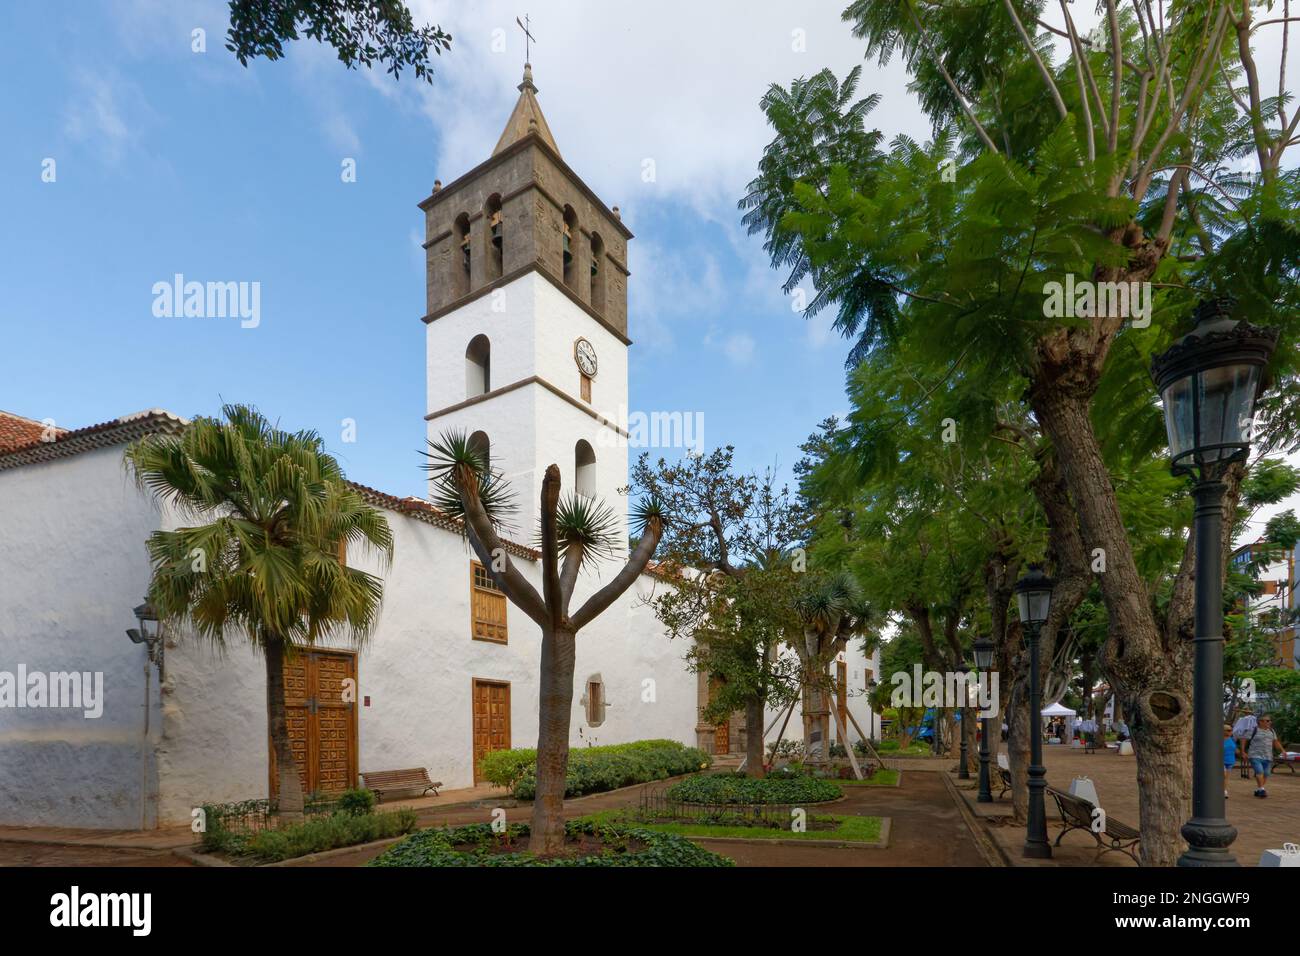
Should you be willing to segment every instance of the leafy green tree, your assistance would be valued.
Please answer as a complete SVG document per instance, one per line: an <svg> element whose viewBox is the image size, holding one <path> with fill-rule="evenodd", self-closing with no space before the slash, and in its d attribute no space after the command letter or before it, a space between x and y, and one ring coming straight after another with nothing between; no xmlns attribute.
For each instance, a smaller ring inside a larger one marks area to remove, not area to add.
<svg viewBox="0 0 1300 956"><path fill-rule="evenodd" d="M782 156L797 155L797 138L839 127L809 107L794 119L783 115L745 204L775 213L761 223L777 266L806 260L808 280L833 298L856 358L916 341L946 344L952 365L992 388L1018 377L1026 383L1020 403L1052 450L1085 553L1105 560L1096 580L1111 622L1102 667L1125 703L1137 750L1143 863L1169 866L1183 849L1180 827L1189 814L1191 642L1195 556L1191 542L1152 588L1126 507L1142 495L1122 485L1127 473L1153 474L1164 441L1145 366L1171 341L1198 296L1233 293L1242 316L1282 328L1259 445L1290 450L1300 441L1297 374L1297 177L1281 163L1300 121L1289 109L1290 92L1267 93L1253 54L1258 27L1289 31L1290 17L1268 17L1268 3L1230 0L1174 5L1157 17L1149 6L1106 4L1101 29L1081 36L1065 3L1057 11L1023 0L958 0L940 5L854 0L844 15L878 63L901 56L936 136L924 147L901 136L882 154L830 165L806 182L781 177ZM1104 299L1065 309L1054 291L1079 282L1113 290ZM1131 471L1118 470L1107 446L1125 439ZM1119 287L1152 293L1151 309L1119 299ZM1228 518L1235 512L1242 471L1229 474ZM1185 492L1176 488L1165 503L1186 510ZM1258 175L1241 175L1243 154L1258 166ZM1147 558L1167 553L1174 539L1166 537ZM1164 488L1146 487L1148 501L1160 501Z"/></svg>
<svg viewBox="0 0 1300 956"><path fill-rule="evenodd" d="M720 722L739 709L746 718L746 774L760 777L764 772L765 707L786 704L792 692L793 670L790 660L780 654L781 641L793 642L800 627L793 608L805 559L797 547L805 533L806 517L800 505L772 474L737 474L733 466L734 448L728 446L704 455L688 455L672 462L642 454L633 469L633 485L663 503L671 518L664 530L662 550L665 562L682 571L675 585L652 600L655 613L671 637L684 637L694 641L687 659L696 670L718 680L704 718Z"/></svg>
<svg viewBox="0 0 1300 956"><path fill-rule="evenodd" d="M637 544L619 570L575 610L569 608L581 573L615 556L619 542L617 518L609 504L582 494L561 495L559 466L552 464L545 471L540 494L538 544L541 554L541 594L514 564L498 532L513 507L509 487L482 451L464 432L450 432L429 443L425 468L431 473L434 505L462 522L471 546L496 585L542 630L536 784L529 848L536 855L551 856L563 851L565 843L563 804L566 786L577 634L607 609L645 573L664 531L667 516L662 502L652 496L639 501L629 515Z"/></svg>
<svg viewBox="0 0 1300 956"><path fill-rule="evenodd" d="M452 37L436 25L417 27L407 4L401 0L230 0L230 22L226 46L243 66L261 56L273 61L284 57L284 44L304 37L330 45L347 68L372 67L376 62L387 66L387 71L399 80L402 68L412 68L417 78L432 83L433 73L429 52L439 55L450 48Z"/></svg>
<svg viewBox="0 0 1300 956"><path fill-rule="evenodd" d="M222 419L197 417L178 435L148 435L128 448L124 457L140 487L197 524L153 532L146 543L153 568L149 599L161 620L192 628L197 635L223 647L234 635L249 641L265 660L270 737L276 760L279 814L289 819L302 817L303 799L299 770L290 745L285 709L284 662L304 648L335 637L362 644L374 630L382 600L383 580L340 561L340 546L358 545L377 552L387 564L394 548L386 518L346 482L337 461L324 451L320 436L311 430L291 433L272 427L260 413L244 405L223 406Z"/></svg>

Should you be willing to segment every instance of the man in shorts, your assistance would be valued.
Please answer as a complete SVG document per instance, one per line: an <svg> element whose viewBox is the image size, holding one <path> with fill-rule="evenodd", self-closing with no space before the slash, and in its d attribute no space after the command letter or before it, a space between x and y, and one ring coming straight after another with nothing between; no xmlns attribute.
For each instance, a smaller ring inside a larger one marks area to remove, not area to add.
<svg viewBox="0 0 1300 956"><path fill-rule="evenodd" d="M1254 774L1257 787L1254 793L1255 797L1263 798L1267 797L1266 784L1272 768L1274 751L1285 754L1285 750L1272 726L1272 719L1268 714L1258 716L1257 726L1247 742L1247 756Z"/></svg>

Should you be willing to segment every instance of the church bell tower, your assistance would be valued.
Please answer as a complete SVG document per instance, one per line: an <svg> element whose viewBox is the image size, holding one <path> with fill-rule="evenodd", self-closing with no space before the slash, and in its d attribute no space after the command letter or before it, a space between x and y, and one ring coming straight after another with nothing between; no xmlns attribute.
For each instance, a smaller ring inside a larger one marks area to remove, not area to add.
<svg viewBox="0 0 1300 956"><path fill-rule="evenodd" d="M487 449L493 467L509 481L519 507L508 534L528 544L536 532L541 481L547 465L559 465L564 493L575 491L605 499L621 520L620 541L626 541L626 501L617 490L627 483L626 407L627 403L627 243L632 237L615 208L609 209L564 161L539 105L530 65L526 64L515 107L490 158L445 186L436 181L432 194L420 203L426 222L427 326L427 431L431 440L450 430L462 430Z"/></svg>

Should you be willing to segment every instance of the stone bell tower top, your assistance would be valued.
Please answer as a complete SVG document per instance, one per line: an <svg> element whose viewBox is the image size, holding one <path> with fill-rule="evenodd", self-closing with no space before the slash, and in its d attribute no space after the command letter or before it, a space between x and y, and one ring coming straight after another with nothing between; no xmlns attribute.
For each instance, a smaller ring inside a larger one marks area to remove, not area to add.
<svg viewBox="0 0 1300 956"><path fill-rule="evenodd" d="M517 102L490 158L444 187L437 182L431 195L419 204L426 216L426 323L430 323L534 271L541 274L598 323L627 345L627 243L632 237L616 209L609 209L564 161L540 107L530 65L526 63Z"/></svg>
<svg viewBox="0 0 1300 956"><path fill-rule="evenodd" d="M517 88L521 94L501 136L493 152L493 157L531 133L535 133L558 157L559 151L536 97L538 91L533 81L531 64L525 63L523 80Z"/></svg>

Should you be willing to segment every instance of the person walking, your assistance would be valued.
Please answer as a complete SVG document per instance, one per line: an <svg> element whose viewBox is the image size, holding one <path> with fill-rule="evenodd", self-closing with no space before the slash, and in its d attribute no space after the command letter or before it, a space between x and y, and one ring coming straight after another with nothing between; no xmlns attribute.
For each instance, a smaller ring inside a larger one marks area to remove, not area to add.
<svg viewBox="0 0 1300 956"><path fill-rule="evenodd" d="M1236 764L1238 747L1237 742L1234 738L1232 724L1223 724L1223 746L1225 799L1229 798L1228 783L1229 773Z"/></svg>
<svg viewBox="0 0 1300 956"><path fill-rule="evenodd" d="M1232 726L1232 732L1234 739L1238 742L1240 771L1242 779L1248 779L1250 775L1250 765L1246 753L1247 748L1246 741L1255 732L1257 725L1257 719L1248 705L1242 709L1241 714Z"/></svg>
<svg viewBox="0 0 1300 956"><path fill-rule="evenodd" d="M1260 798L1267 797L1266 783L1271 772L1274 750L1285 754L1285 750L1272 726L1272 719L1268 714L1259 715L1256 728L1247 742L1247 752L1257 785L1254 795Z"/></svg>

